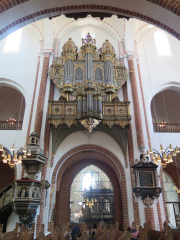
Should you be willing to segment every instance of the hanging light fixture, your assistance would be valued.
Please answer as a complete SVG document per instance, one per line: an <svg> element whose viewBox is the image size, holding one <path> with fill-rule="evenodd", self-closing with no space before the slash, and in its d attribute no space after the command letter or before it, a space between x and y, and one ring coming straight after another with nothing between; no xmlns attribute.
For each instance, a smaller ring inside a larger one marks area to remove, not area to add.
<svg viewBox="0 0 180 240"><path fill-rule="evenodd" d="M12 125L17 122L17 120L13 118L8 118L6 121L11 125Z"/></svg>
<svg viewBox="0 0 180 240"><path fill-rule="evenodd" d="M168 163L174 162L173 161L172 156L175 157L180 151L178 146L175 147L177 148L172 148L172 144L168 145L170 146L168 147L164 150L163 146L162 145L161 143L160 145L160 149L159 151L155 149L149 148L149 151L147 151L146 155L148 158L150 154L148 153L152 153L153 154L152 158L153 158L155 164L160 164L164 167L166 167Z"/></svg>
<svg viewBox="0 0 180 240"><path fill-rule="evenodd" d="M28 150L28 154L25 146L22 152L21 150L16 153L15 152L15 145L13 142L11 149L12 153L11 154L9 150L5 150L2 148L2 144L0 144L0 151L2 151L1 157L2 155L3 159L3 163L8 163L11 169L12 168L16 165L19 164L23 163L22 162L22 156L21 156L22 154L25 159L28 156L26 155L30 156L31 154L31 149ZM24 156L23 154L24 152Z"/></svg>
<svg viewBox="0 0 180 240"><path fill-rule="evenodd" d="M161 127L165 127L166 123L164 120L163 121L158 123L158 127L163 128Z"/></svg>

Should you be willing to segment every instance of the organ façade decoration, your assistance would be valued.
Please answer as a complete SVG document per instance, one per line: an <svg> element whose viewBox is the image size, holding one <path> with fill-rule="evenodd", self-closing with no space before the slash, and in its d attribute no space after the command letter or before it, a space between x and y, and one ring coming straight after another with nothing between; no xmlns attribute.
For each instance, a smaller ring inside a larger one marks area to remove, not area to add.
<svg viewBox="0 0 180 240"><path fill-rule="evenodd" d="M49 69L48 73L51 79L60 90L60 96L58 101L49 101L49 107L48 118L51 124L57 129L61 127L61 125L66 124L70 129L79 122L90 132L95 129L101 124L110 128L117 126L124 128L128 125L131 119L129 108L130 102L126 101L123 102L118 100L118 91L127 80L129 73L125 66L116 58L115 50L112 44L106 39L101 48L97 49L96 44L96 40L88 33L85 38L82 39L82 45L79 51L71 37L63 46L61 55L57 60Z"/></svg>
<svg viewBox="0 0 180 240"><path fill-rule="evenodd" d="M159 183L157 177L157 170L158 166L155 164L149 161L145 154L141 154L140 156L140 160L139 162L136 160L137 163L134 165L132 167L134 174L134 186L132 189L136 197L141 197L142 200L144 204L148 207L150 207L153 203L154 199L158 198L161 192L161 188L159 187Z"/></svg>

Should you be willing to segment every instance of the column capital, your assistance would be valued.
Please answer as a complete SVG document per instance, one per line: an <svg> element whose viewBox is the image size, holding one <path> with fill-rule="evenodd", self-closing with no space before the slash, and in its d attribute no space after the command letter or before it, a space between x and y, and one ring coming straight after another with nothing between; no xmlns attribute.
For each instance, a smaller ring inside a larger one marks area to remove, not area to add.
<svg viewBox="0 0 180 240"><path fill-rule="evenodd" d="M43 53L44 57L48 57L49 58L52 52L52 50L48 50L47 52L47 50L43 50Z"/></svg>
<svg viewBox="0 0 180 240"><path fill-rule="evenodd" d="M127 60L129 61L130 60L134 60L135 52L131 51L127 51Z"/></svg>

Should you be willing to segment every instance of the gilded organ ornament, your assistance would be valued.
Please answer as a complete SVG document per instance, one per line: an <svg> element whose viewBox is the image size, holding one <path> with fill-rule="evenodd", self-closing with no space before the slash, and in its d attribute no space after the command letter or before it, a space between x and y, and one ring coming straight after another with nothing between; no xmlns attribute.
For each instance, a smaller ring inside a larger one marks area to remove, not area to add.
<svg viewBox="0 0 180 240"><path fill-rule="evenodd" d="M107 39L102 45L100 49L96 49L96 40L92 38L89 32L83 40L82 38L82 45L79 51L70 37L63 47L61 56L57 60L49 69L48 73L51 79L60 90L60 96L59 101L55 102L55 101L50 102L49 109L49 115L50 123L54 125L56 128L61 124L66 124L69 128L78 120L90 132L101 122L107 124L110 128L115 124L124 127L129 124L131 117L129 113L129 102L120 102L118 98L118 90L127 80L129 73L125 67L116 57L113 45Z"/></svg>

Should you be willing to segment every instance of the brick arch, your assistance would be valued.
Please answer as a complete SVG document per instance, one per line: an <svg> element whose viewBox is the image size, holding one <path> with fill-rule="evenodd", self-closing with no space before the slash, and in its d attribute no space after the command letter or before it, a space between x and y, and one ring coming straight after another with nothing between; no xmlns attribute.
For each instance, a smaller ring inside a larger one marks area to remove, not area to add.
<svg viewBox="0 0 180 240"><path fill-rule="evenodd" d="M9 23L9 20L7 20L9 24L0 29L0 38L2 39L14 31L30 23L46 18L64 14L68 13L91 12L105 12L122 16L136 18L146 22L154 25L164 30L172 35L178 39L180 39L180 32L177 32L175 25L173 30L173 28L159 21L154 18L141 13L141 9L139 9L139 12L132 11L132 9L124 9L112 6L89 4L85 5L70 5L52 8L44 9L44 5L39 8L43 10L35 12L36 7L30 6L33 8L32 13L16 19L16 20ZM147 4L146 8L148 9L149 5L146 2L152 3L151 7L159 13L159 6L169 11L175 15L180 16L180 7L179 3L173 3L173 1L168 0L161 0L157 1L153 0L144 0L143 3ZM27 4L30 0L23 0L13 1L13 2L9 0L5 1L6 0L0 0L0 7L1 13L7 11L7 10L16 6L16 10L22 3ZM17 16L21 14L16 13ZM11 16L12 14L14 12L11 12Z"/></svg>
<svg viewBox="0 0 180 240"><path fill-rule="evenodd" d="M69 151L65 154L62 157L57 163L55 167L52 175L51 184L55 184L59 170L61 166L64 162L68 160L69 157L76 153L81 152L85 150L91 150L98 151L104 154L109 157L109 165L114 164L115 164L121 176L121 182L118 181L120 186L120 189L119 194L121 194L122 198L122 212L118 211L116 218L117 219L121 220L121 224L123 221L123 224L129 225L128 208L127 190L126 187L126 181L124 169L121 163L117 157L110 151L102 147L95 145L90 144L86 144L74 148ZM56 223L60 226L63 220L64 222L67 218L67 214L69 207L69 205L67 205L67 198L69 202L69 200L67 196L65 197L66 201L61 207L64 209L64 213L62 215L62 220L58 220L60 221ZM57 202L60 201L60 190L58 194L57 192ZM67 175L71 180L71 181L75 178L71 179L70 175L71 174ZM57 211L61 211L59 210L57 205L56 210ZM115 172L115 177L117 177L118 178L116 173ZM61 201L62 202L63 200L63 195ZM122 215L122 219L121 219L121 215ZM103 170L102 166L101 169ZM119 196L118 199L120 199Z"/></svg>
<svg viewBox="0 0 180 240"><path fill-rule="evenodd" d="M64 224L69 221L70 211L69 207L70 193L70 189L73 181L76 176L81 170L90 165L94 165L98 167L103 171L104 171L111 181L114 189L114 219L120 223L121 229L123 225L122 200L119 182L117 177L113 169L108 165L98 160L91 160L87 159L89 160L82 160L75 163L70 166L64 173L62 177L60 187L58 193L57 191L56 200L56 219L55 223L59 228Z"/></svg>

